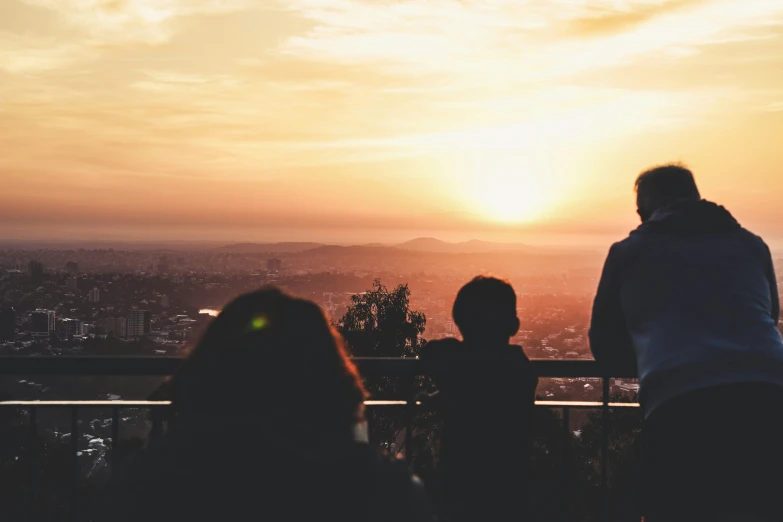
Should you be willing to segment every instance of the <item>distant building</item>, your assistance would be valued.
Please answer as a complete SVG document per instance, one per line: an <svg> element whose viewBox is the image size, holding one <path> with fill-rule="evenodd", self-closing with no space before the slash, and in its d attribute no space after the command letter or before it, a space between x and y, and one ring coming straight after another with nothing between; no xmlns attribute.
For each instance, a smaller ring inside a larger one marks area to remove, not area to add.
<svg viewBox="0 0 783 522"><path fill-rule="evenodd" d="M275 258L267 260L267 268L268 272L277 273L282 272L282 260Z"/></svg>
<svg viewBox="0 0 783 522"><path fill-rule="evenodd" d="M100 301L100 290L96 287L94 287L88 294L88 301L92 303L96 303Z"/></svg>
<svg viewBox="0 0 783 522"><path fill-rule="evenodd" d="M30 330L33 336L41 336L39 337L49 336L55 329L55 311L38 309L30 314Z"/></svg>
<svg viewBox="0 0 783 522"><path fill-rule="evenodd" d="M267 260L267 274L268 278L273 279L277 279L280 275L282 271L282 260L275 258Z"/></svg>
<svg viewBox="0 0 783 522"><path fill-rule="evenodd" d="M76 262L70 261L66 263L65 268L67 272L72 273L77 273L78 271L78 263Z"/></svg>
<svg viewBox="0 0 783 522"><path fill-rule="evenodd" d="M70 339L74 336L82 335L82 322L76 319L66 318L62 318L57 321L57 333L59 338L65 340Z"/></svg>
<svg viewBox="0 0 783 522"><path fill-rule="evenodd" d="M30 260L28 264L28 275L34 278L41 278L44 273L44 268L43 263L35 260Z"/></svg>
<svg viewBox="0 0 783 522"><path fill-rule="evenodd" d="M0 309L0 341L13 341L15 337L16 316L14 308L6 308L4 309Z"/></svg>
<svg viewBox="0 0 783 522"><path fill-rule="evenodd" d="M169 268L167 256L161 256L159 260L158 267L158 272L160 273L164 273L168 272Z"/></svg>
<svg viewBox="0 0 783 522"><path fill-rule="evenodd" d="M456 325L453 321L446 321L445 324L445 330L447 334L452 335L456 335L458 331Z"/></svg>
<svg viewBox="0 0 783 522"><path fill-rule="evenodd" d="M151 323L151 313L146 310L129 310L126 326L127 334L128 337L138 337L143 336L149 333L151 329L150 325Z"/></svg>
<svg viewBox="0 0 783 522"><path fill-rule="evenodd" d="M73 292L77 291L78 287L78 281L76 277L69 277L66 282L66 286L68 290Z"/></svg>
<svg viewBox="0 0 783 522"><path fill-rule="evenodd" d="M114 317L106 319L104 324L107 334L119 338L126 337L127 333L126 325L127 323L126 318L122 317Z"/></svg>
<svg viewBox="0 0 783 522"><path fill-rule="evenodd" d="M163 294L160 298L160 303L162 307L168 308L170 305L170 299L168 295Z"/></svg>
<svg viewBox="0 0 783 522"><path fill-rule="evenodd" d="M177 257L176 260L176 265L181 267L185 265L185 261L184 257Z"/></svg>

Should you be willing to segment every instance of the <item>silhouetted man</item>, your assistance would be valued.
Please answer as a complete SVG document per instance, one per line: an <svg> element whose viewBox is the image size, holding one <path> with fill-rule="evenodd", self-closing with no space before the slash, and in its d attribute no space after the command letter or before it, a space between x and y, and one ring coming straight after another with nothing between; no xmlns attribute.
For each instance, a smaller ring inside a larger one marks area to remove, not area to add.
<svg viewBox="0 0 783 522"><path fill-rule="evenodd" d="M446 339L429 342L422 352L422 359L430 365L432 376L440 392L438 398L444 410L444 419L439 466L443 477L445 500L445 518L448 522L519 521L528 519L529 472L531 453L531 421L537 379L522 348L508 343L520 328L516 305L516 294L508 282L496 278L480 276L467 283L459 292L453 307L453 318L464 340Z"/></svg>
<svg viewBox="0 0 783 522"><path fill-rule="evenodd" d="M783 451L778 431L783 425L783 341L777 327L780 311L778 290L770 251L763 240L741 227L725 208L701 199L691 171L679 165L666 165L642 173L636 183L638 212L643 222L629 237L611 248L595 300L590 337L593 354L598 361L611 365L636 361L640 382L640 399L646 416L642 436L642 474L641 497L646 520L774 520L780 515L778 496L782 488Z"/></svg>

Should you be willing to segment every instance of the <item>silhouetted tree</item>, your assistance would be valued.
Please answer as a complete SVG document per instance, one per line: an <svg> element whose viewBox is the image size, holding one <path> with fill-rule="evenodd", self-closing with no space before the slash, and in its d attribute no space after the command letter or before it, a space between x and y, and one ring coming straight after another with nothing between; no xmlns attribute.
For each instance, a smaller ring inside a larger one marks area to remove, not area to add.
<svg viewBox="0 0 783 522"><path fill-rule="evenodd" d="M391 292L381 283L380 279L375 279L371 290L352 296L350 305L337 327L346 340L354 356L363 357L397 357L416 356L425 343L422 337L426 324L426 319L423 313L409 310L410 291L406 283L399 285Z"/></svg>
<svg viewBox="0 0 783 522"><path fill-rule="evenodd" d="M337 326L347 343L351 356L364 357L416 357L426 341L421 337L425 329L426 321L424 314L410 310L410 291L407 284L402 284L390 291L379 279L375 279L371 289L366 292L352 296L348 309ZM399 411L392 412L381 408L369 414L371 439L385 449L401 449L404 431L403 413ZM412 380L396 377L370 377L365 379L365 385L374 399L398 399L410 397L417 389L431 385L422 378ZM431 413L416 415L414 427L414 448L403 448L421 457L417 459L420 466L432 461L432 444L428 442L435 438Z"/></svg>

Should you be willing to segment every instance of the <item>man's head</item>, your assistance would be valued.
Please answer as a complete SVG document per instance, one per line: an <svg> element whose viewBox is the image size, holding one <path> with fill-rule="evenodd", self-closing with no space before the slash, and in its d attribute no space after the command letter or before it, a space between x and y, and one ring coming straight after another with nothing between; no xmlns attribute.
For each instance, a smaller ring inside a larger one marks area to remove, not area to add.
<svg viewBox="0 0 783 522"><path fill-rule="evenodd" d="M517 314L516 305L517 299L514 289L507 281L492 277L484 276L478 276L461 288L457 295L453 308L453 318L464 339L468 341L473 340L492 343L497 342L508 343L509 338L513 336L518 332L520 324Z"/></svg>
<svg viewBox="0 0 783 522"><path fill-rule="evenodd" d="M668 164L661 166L655 167L644 172L637 178L635 186L637 194L637 211L643 222L648 220L656 210L680 201L699 201L701 197L692 172L680 164Z"/></svg>

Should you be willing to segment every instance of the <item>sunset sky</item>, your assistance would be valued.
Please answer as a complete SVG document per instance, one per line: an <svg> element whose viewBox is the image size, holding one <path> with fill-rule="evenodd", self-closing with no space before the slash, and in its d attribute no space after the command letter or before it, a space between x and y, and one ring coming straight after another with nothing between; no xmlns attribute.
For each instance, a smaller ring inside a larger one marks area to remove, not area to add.
<svg viewBox="0 0 783 522"><path fill-rule="evenodd" d="M288 0L1 0L0 5L0 238L295 240L342 242L398 241L424 235L450 240L482 239L539 243L604 243L635 227L633 177L651 164L683 160L695 171L704 196L726 205L745 225L783 247L783 0Z"/></svg>

